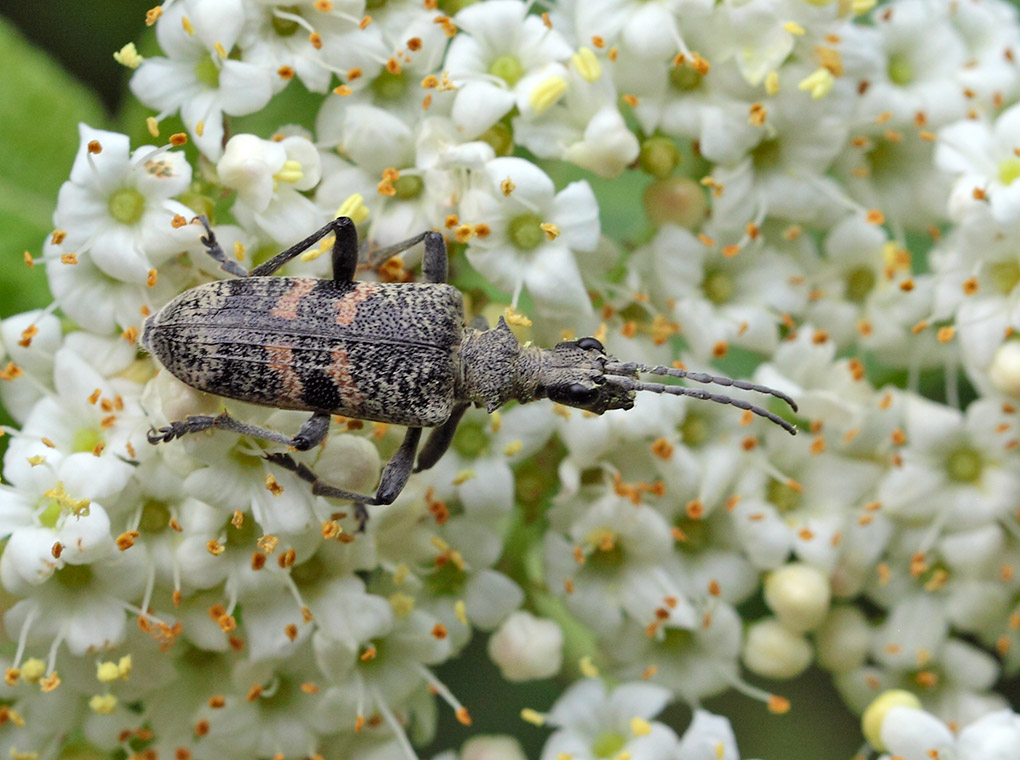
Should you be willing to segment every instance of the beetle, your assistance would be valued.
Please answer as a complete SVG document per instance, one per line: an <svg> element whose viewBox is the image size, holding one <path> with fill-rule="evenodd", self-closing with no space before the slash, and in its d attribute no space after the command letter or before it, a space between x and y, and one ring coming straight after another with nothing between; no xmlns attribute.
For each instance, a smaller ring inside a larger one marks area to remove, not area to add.
<svg viewBox="0 0 1020 760"><path fill-rule="evenodd" d="M775 396L797 411L795 401L780 391L743 381L673 368L618 361L593 337L561 342L550 350L520 344L502 316L493 330L466 325L461 292L447 282L447 250L442 234L430 230L374 254L381 260L424 242L423 283L390 283L355 281L360 249L355 224L342 216L249 272L224 254L206 218L198 217L206 232L200 239L208 253L233 279L216 280L184 291L145 321L140 344L177 378L200 391L271 407L307 411L312 415L293 436L239 421L225 412L215 416L190 416L148 432L149 443L156 444L214 427L308 451L326 439L332 414L406 426L404 441L384 468L375 495L363 494L330 485L287 453L267 452L264 457L310 483L314 494L354 502L361 528L367 519L366 505L390 505L402 490L411 473L431 468L450 446L459 421L471 404L492 412L512 399L524 403L544 398L601 415L611 409L630 409L639 390L685 396L734 406L770 420L794 435L797 428L780 416L743 400L688 387L640 381L641 372L739 388ZM287 262L332 233L332 279L270 276ZM419 452L423 428L433 429Z"/></svg>

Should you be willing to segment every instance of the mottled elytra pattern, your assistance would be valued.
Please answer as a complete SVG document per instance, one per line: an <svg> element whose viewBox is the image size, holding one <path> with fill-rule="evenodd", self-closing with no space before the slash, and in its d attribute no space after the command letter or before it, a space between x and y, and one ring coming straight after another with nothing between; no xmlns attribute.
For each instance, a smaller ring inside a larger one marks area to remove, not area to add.
<svg viewBox="0 0 1020 760"><path fill-rule="evenodd" d="M462 294L452 286L429 283L394 284L283 277L252 277L208 283L183 293L146 322L143 343L178 378L199 390L273 407L330 413L415 427L442 425L453 409L458 355L464 329Z"/></svg>

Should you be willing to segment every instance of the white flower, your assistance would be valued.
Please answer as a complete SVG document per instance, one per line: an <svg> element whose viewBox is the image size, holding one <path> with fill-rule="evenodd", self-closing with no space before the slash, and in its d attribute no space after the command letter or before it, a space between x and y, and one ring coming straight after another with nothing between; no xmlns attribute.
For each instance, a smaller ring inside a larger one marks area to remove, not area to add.
<svg viewBox="0 0 1020 760"><path fill-rule="evenodd" d="M144 59L130 81L131 90L142 103L159 111L157 121L179 111L184 124L202 153L213 161L221 156L224 133L223 116L248 114L263 108L272 97L274 71L261 65L227 57L239 39L245 16L242 0L215 0L211 2L180 0L165 11L156 23L156 33L160 46L168 57L149 57Z"/></svg>
<svg viewBox="0 0 1020 760"><path fill-rule="evenodd" d="M452 119L465 138L472 139L486 131L516 105L523 110L538 83L527 77L529 73L542 69L546 64L567 59L573 51L558 31L547 29L539 17L528 14L528 7L518 0L491 0L463 8L455 17L455 22L462 31L451 43L444 62L451 79L458 88L451 112Z"/></svg>
<svg viewBox="0 0 1020 760"><path fill-rule="evenodd" d="M176 215L190 219L194 214L186 206L170 199L188 189L193 171L182 153L143 146L129 153L129 140L125 135L99 130L80 123L79 130L81 141L69 181L62 185L54 218L55 226L67 234L62 244L81 259L87 257L111 279L141 285L147 283L152 269L196 242L193 233L186 228L176 229L171 223Z"/></svg>
<svg viewBox="0 0 1020 760"><path fill-rule="evenodd" d="M257 0L245 4L244 8L249 15L249 20L241 34L239 44L243 51L243 59L271 71L279 72L289 67L307 88L314 92L325 93L334 74L323 59L322 48L335 37L355 29L364 12L364 0L342 0L328 4L307 0L300 0L287 6L281 6L270 0ZM280 91L289 83L289 77L281 76L272 77L275 92Z"/></svg>
<svg viewBox="0 0 1020 760"><path fill-rule="evenodd" d="M277 140L263 140L249 133L232 136L215 168L220 180L225 186L238 191L238 201L231 210L245 226L258 228L262 233L278 243L292 242L320 227L324 216L318 207L301 193L317 186L321 176L319 153L305 137L293 136Z"/></svg>
<svg viewBox="0 0 1020 760"><path fill-rule="evenodd" d="M551 179L533 164L518 158L497 158L487 164L475 187L466 193L461 204L461 220L475 226L484 225L487 233L470 238L467 259L485 276L499 287L514 294L514 301L524 287L534 300L539 312L550 317L573 319L592 313L591 303L583 284L574 252L589 252L595 248L599 235L598 206L590 186L584 181L574 182L556 194Z"/></svg>
<svg viewBox="0 0 1020 760"><path fill-rule="evenodd" d="M1014 182L1020 175L1020 159L1014 151L1020 126L1020 106L1015 106L1002 112L992 124L971 119L963 120L945 127L939 133L935 156L936 165L955 179L949 208L954 220L964 222L973 219L983 220L989 217L997 224L1008 225L1020 220L1020 183Z"/></svg>
<svg viewBox="0 0 1020 760"><path fill-rule="evenodd" d="M740 760L736 739L728 719L700 708L695 710L690 724L681 738L676 760Z"/></svg>
<svg viewBox="0 0 1020 760"><path fill-rule="evenodd" d="M559 728L545 743L541 756L542 760L552 760L565 754L583 760L616 755L622 751L635 760L651 760L671 758L677 747L677 737L670 727L651 719L663 709L671 696L667 689L648 683L625 683L608 692L604 683L598 679L585 679L574 684L558 699L546 716L546 722Z"/></svg>

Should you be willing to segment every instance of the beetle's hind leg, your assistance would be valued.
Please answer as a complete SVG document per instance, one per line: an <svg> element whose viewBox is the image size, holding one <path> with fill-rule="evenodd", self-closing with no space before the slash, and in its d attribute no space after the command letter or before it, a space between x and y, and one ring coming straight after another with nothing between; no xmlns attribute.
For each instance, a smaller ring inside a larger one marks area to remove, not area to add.
<svg viewBox="0 0 1020 760"><path fill-rule="evenodd" d="M290 446L300 451L308 450L322 442L328 433L330 419L328 414L316 413L302 425L297 434L293 437L262 427L243 423L230 416L226 411L216 416L189 416L182 420L175 421L158 429L152 428L148 431L147 438L150 444L168 442L188 434L215 428L229 431Z"/></svg>
<svg viewBox="0 0 1020 760"><path fill-rule="evenodd" d="M375 495L371 496L344 489L328 484L320 478L307 466L285 453L265 453L265 459L290 471L311 484L313 494L333 498L351 501L355 503L356 516L359 523L359 530L363 530L368 517L365 505L387 505L392 503L402 491L411 473L421 434L421 428L409 428L401 446L385 466Z"/></svg>

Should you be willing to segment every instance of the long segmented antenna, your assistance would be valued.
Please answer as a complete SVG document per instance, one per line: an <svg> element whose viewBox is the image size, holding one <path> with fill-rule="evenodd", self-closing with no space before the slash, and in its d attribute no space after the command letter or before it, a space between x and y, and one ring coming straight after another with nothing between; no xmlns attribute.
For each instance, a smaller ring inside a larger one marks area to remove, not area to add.
<svg viewBox="0 0 1020 760"><path fill-rule="evenodd" d="M795 413L798 409L797 405L794 400L783 392L761 385L722 376L717 376L668 367L647 365L633 362L617 363L606 363L605 370L610 374L629 374L635 372L640 372L688 379L698 383L714 384L762 393L774 396L788 404Z"/></svg>
<svg viewBox="0 0 1020 760"><path fill-rule="evenodd" d="M635 381L625 377L618 377L614 376L611 381L628 390L641 391L648 391L695 398L733 406L767 419L781 427L792 435L796 435L796 427L781 417L760 407L739 399L702 390L694 389L679 385L668 385Z"/></svg>

